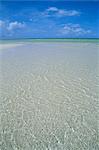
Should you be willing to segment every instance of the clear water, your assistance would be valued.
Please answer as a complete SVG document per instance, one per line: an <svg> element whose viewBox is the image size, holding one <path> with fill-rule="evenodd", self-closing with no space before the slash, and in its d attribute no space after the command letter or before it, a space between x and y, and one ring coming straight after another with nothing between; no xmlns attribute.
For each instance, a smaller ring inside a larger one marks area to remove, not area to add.
<svg viewBox="0 0 99 150"><path fill-rule="evenodd" d="M98 42L57 42L33 42L26 42L22 45L11 48L2 49L0 52L0 89L0 133L0 149L3 150L99 150L99 136L98 129L99 129L98 122L99 118L98 114L99 106L99 96L98 92L99 88L99 63Z"/></svg>

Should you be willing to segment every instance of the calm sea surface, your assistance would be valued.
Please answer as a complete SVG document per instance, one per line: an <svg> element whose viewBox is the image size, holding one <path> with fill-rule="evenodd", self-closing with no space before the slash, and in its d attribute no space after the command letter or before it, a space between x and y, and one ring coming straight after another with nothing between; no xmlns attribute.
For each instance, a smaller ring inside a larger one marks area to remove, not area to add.
<svg viewBox="0 0 99 150"><path fill-rule="evenodd" d="M99 150L99 132L98 134L99 126L99 93L98 95L99 87L99 46L97 40L74 40L72 39L69 41L65 39L60 41L54 41L50 40L42 41L41 39L33 41L32 40L11 41L0 41L2 47L0 51L0 149L3 150ZM11 44L15 44L15 46L11 48ZM18 45L19 42L23 45ZM7 47L3 48L4 44Z"/></svg>

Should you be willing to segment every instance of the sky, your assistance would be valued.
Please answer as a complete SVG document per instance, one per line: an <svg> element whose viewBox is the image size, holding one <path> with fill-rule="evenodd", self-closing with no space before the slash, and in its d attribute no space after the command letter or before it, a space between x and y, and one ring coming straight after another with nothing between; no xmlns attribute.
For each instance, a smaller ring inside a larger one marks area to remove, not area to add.
<svg viewBox="0 0 99 150"><path fill-rule="evenodd" d="M99 5L99 1L91 0L87 1L83 0L76 1L72 0L73 1L59 0L38 0L34 1L34 0L27 1L21 0L23 1L17 0L18 1L8 0L9 1L2 0L0 3L0 39L6 39L27 38L99 38L99 28L98 30L99 22L99 9L98 11Z"/></svg>

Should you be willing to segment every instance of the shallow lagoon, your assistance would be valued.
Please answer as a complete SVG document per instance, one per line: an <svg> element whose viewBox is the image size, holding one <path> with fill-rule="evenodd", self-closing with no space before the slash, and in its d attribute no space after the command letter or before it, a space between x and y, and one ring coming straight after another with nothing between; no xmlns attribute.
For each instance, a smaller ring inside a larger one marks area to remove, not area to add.
<svg viewBox="0 0 99 150"><path fill-rule="evenodd" d="M98 122L99 96L98 92L99 88L99 65L98 58L99 60L98 46L98 42L60 42L38 42L29 42L15 43L7 47L8 42L4 45L0 51L0 89L1 87L0 94L0 145L1 150L68 150L98 150L99 146L98 143L99 139L98 128L99 130Z"/></svg>

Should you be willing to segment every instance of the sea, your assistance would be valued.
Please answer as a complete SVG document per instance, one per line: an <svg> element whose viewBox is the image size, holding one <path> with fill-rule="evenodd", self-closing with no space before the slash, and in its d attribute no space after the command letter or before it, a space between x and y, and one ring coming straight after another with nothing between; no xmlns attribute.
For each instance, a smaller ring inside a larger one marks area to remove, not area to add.
<svg viewBox="0 0 99 150"><path fill-rule="evenodd" d="M99 39L18 39L16 40L0 40L0 149L3 150L99 150L99 82Z"/></svg>

